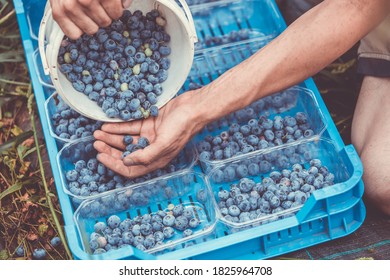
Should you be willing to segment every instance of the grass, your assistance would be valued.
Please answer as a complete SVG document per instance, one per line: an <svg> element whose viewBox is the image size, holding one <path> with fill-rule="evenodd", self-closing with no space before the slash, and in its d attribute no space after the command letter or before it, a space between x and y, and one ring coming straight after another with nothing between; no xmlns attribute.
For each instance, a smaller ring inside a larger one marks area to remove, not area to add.
<svg viewBox="0 0 390 280"><path fill-rule="evenodd" d="M55 193L55 189L38 118L36 118L36 107L27 68L25 62L14 9L8 1L0 0L0 259L31 259L33 250L37 248L45 248L47 252L47 259L67 259L71 258L68 248L64 244L65 239L62 230L61 211ZM355 50L351 50L348 54L331 65L314 77L335 122L346 143L350 143L350 131L354 107L360 82L355 75ZM50 239L55 236L60 236L64 243L55 249L50 244ZM17 258L14 251L21 245L25 247L25 256Z"/></svg>
<svg viewBox="0 0 390 280"><path fill-rule="evenodd" d="M36 119L36 107L27 69L25 62L14 9L8 1L0 0L0 259L31 259L33 250L37 248L45 248L47 252L47 259L67 259L71 256L66 244L61 226L62 222L60 208L55 193L54 183L51 176L40 126ZM50 245L50 240L55 236L60 236L64 243L56 249ZM15 250L23 244L25 251L24 257L15 257Z"/></svg>

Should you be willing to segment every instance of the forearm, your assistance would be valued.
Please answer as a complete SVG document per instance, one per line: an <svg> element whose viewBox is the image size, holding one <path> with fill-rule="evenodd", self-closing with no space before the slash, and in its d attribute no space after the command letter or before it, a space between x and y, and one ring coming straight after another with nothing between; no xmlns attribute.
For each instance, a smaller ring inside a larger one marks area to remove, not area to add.
<svg viewBox="0 0 390 280"><path fill-rule="evenodd" d="M386 16L385 1L341 0L328 0L317 6L304 15L294 23L282 34L267 46L245 61L227 72L218 79L203 89L200 94L194 96L196 106L194 110L195 119L203 125L232 112L240 109L265 96L284 89L296 84L318 72L350 48L382 20Z"/></svg>

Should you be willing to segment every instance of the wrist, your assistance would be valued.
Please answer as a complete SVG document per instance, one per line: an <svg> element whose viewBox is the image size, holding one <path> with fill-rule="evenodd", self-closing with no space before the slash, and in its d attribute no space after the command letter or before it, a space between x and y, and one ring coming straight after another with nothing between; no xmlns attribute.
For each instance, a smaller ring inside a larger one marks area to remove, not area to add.
<svg viewBox="0 0 390 280"><path fill-rule="evenodd" d="M184 99L183 100L188 107L188 114L187 118L195 131L196 134L198 132L208 123L212 121L208 119L207 109L203 105L202 95L201 93L203 89L202 87L202 89L190 91L187 92L180 96Z"/></svg>

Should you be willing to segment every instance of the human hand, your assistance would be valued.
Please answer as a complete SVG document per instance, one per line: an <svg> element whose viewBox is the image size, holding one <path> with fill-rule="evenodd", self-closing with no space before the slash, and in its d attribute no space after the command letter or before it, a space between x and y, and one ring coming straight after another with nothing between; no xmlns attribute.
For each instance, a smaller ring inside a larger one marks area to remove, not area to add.
<svg viewBox="0 0 390 280"><path fill-rule="evenodd" d="M111 24L112 19L118 19L122 14L124 8L128 8L133 0L50 0L53 13L53 17L67 36L72 39L77 39L84 33L91 35L97 32L100 27L105 27Z"/></svg>
<svg viewBox="0 0 390 280"><path fill-rule="evenodd" d="M96 139L94 146L98 153L97 159L107 167L116 172L124 176L131 178L139 177L152 171L165 166L176 157L186 144L204 125L196 109L196 105L198 96L197 91L192 91L184 94L172 100L159 111L159 117L122 123L107 123L102 126L101 130L95 131L94 136ZM133 135L136 142L139 136L148 138L151 144L144 149L133 152L122 160L122 154L125 149L123 142L124 135Z"/></svg>

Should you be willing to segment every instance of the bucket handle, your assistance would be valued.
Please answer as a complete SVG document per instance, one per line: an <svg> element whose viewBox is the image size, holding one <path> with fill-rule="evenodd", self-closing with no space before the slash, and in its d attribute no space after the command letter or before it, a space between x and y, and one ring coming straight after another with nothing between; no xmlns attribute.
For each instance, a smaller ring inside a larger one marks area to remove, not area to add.
<svg viewBox="0 0 390 280"><path fill-rule="evenodd" d="M52 10L49 4L47 4L46 11L44 15L40 24L39 34L38 38L39 52L41 57L42 63L44 70L45 75L49 75L49 67L46 55L45 48L45 34L47 23L52 14Z"/></svg>

